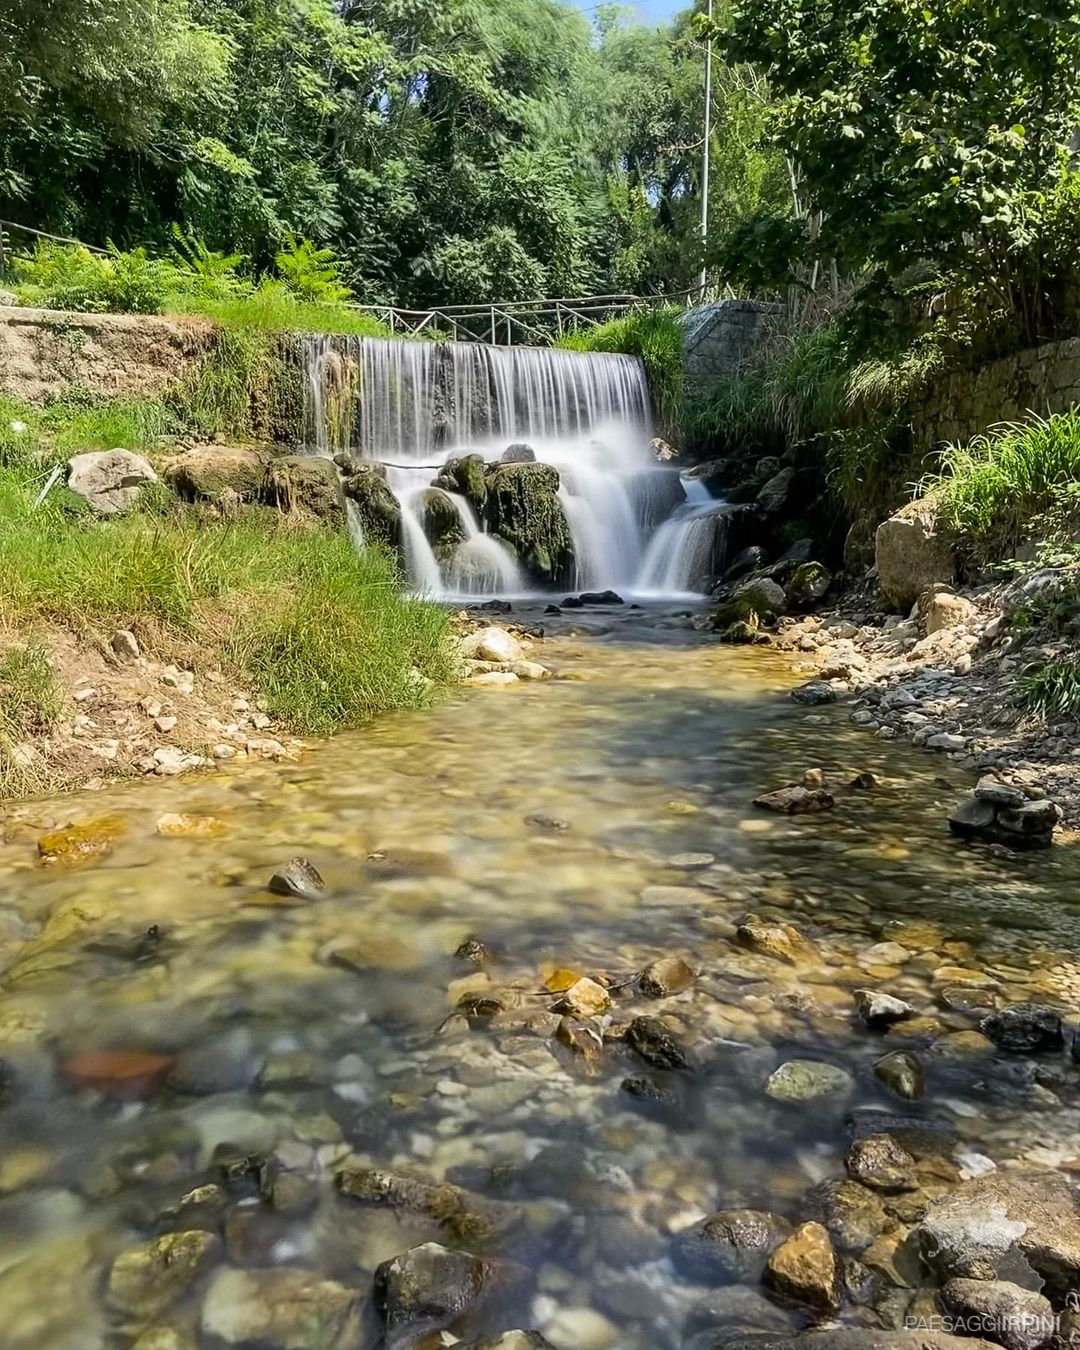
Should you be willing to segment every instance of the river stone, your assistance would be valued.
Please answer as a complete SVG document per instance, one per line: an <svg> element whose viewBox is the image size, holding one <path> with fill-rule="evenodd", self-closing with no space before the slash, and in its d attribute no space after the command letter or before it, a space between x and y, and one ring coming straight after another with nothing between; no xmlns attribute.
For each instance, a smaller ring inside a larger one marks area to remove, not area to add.
<svg viewBox="0 0 1080 1350"><path fill-rule="evenodd" d="M943 1310L968 1325L982 1329L992 1329L996 1341L1007 1350L1039 1350L1049 1344L1056 1327L1056 1320L1050 1302L1038 1292L1007 1281L990 1281L956 1278L947 1281L939 1296Z"/></svg>
<svg viewBox="0 0 1080 1350"><path fill-rule="evenodd" d="M76 823L47 832L38 838L37 847L43 866L70 868L82 866L99 860L111 852L126 831L127 825L123 818L116 814Z"/></svg>
<svg viewBox="0 0 1080 1350"><path fill-rule="evenodd" d="M1015 808L1003 808L998 811L997 824L1003 835L1004 842L1010 842L1010 836L1014 836L1030 845L1044 846L1050 843L1060 815L1057 806L1049 800L1036 800Z"/></svg>
<svg viewBox="0 0 1080 1350"><path fill-rule="evenodd" d="M853 995L857 1012L864 1023L871 1029L884 1028L913 1016L914 1010L911 1005L891 995L870 989L857 989Z"/></svg>
<svg viewBox="0 0 1080 1350"><path fill-rule="evenodd" d="M888 1194L916 1190L917 1184L914 1159L889 1134L868 1136L851 1144L846 1160L847 1171L853 1179L874 1190Z"/></svg>
<svg viewBox="0 0 1080 1350"><path fill-rule="evenodd" d="M228 1346L258 1346L262 1350L345 1350L357 1343L359 1332L359 1300L356 1292L315 1272L289 1266L262 1270L222 1270L214 1277L202 1305L201 1332Z"/></svg>
<svg viewBox="0 0 1080 1350"><path fill-rule="evenodd" d="M159 1326L150 1328L141 1334L131 1345L131 1350L197 1350L195 1339L192 1335L172 1327Z"/></svg>
<svg viewBox="0 0 1080 1350"><path fill-rule="evenodd" d="M222 1242L213 1234L200 1229L166 1234L150 1242L124 1251L115 1260L110 1270L106 1291L107 1303L116 1311L144 1320L155 1317L180 1299L222 1255Z"/></svg>
<svg viewBox="0 0 1080 1350"><path fill-rule="evenodd" d="M795 479L795 471L793 467L787 466L782 468L765 482L759 491L755 500L755 505L768 514L777 514L786 504Z"/></svg>
<svg viewBox="0 0 1080 1350"><path fill-rule="evenodd" d="M672 1259L676 1267L690 1279L708 1283L719 1282L758 1281L772 1252L792 1234L792 1225L785 1219L765 1211L746 1209L733 1209L717 1212L675 1236L672 1249Z"/></svg>
<svg viewBox="0 0 1080 1350"><path fill-rule="evenodd" d="M826 1229L815 1221L803 1224L769 1256L765 1273L766 1283L783 1297L823 1312L833 1312L839 1307L841 1296L840 1264Z"/></svg>
<svg viewBox="0 0 1080 1350"><path fill-rule="evenodd" d="M375 1309L388 1331L405 1326L438 1329L485 1301L486 1297L498 1288L510 1289L524 1279L520 1268L482 1259L467 1252L451 1250L437 1243L429 1242L410 1249L378 1266L375 1272L373 1294Z"/></svg>
<svg viewBox="0 0 1080 1350"><path fill-rule="evenodd" d="M835 703L837 699L837 693L830 683L823 680L812 680L791 690L790 696L793 701L808 706L820 706Z"/></svg>
<svg viewBox="0 0 1080 1350"><path fill-rule="evenodd" d="M1007 1006L985 1018L979 1024L980 1031L1001 1049L1011 1053L1030 1054L1061 1049L1065 1043L1061 1010L1050 1006L1031 1003L1021 1003Z"/></svg>
<svg viewBox="0 0 1080 1350"><path fill-rule="evenodd" d="M832 1099L847 1098L854 1089L854 1078L845 1070L827 1062L808 1060L790 1060L780 1066L768 1078L765 1088L766 1094L773 1099L785 1103L799 1103Z"/></svg>
<svg viewBox="0 0 1080 1350"><path fill-rule="evenodd" d="M748 915L737 928L736 939L740 945L761 955L768 956L792 965L816 963L819 958L815 947L791 924L766 922L753 915Z"/></svg>
<svg viewBox="0 0 1080 1350"><path fill-rule="evenodd" d="M784 586L789 605L796 612L802 612L810 609L826 595L832 583L832 575L821 563L810 561L798 565Z"/></svg>
<svg viewBox="0 0 1080 1350"><path fill-rule="evenodd" d="M264 488L268 458L267 453L248 447L208 444L195 447L175 459L163 472L164 481L180 496L189 501L218 499L227 495L238 502L252 502L259 498Z"/></svg>
<svg viewBox="0 0 1080 1350"><path fill-rule="evenodd" d="M653 962L643 970L639 979L639 988L642 994L649 998L659 999L677 995L691 986L696 976L692 967L680 957L666 957Z"/></svg>
<svg viewBox="0 0 1080 1350"><path fill-rule="evenodd" d="M491 626L466 637L460 647L461 656L466 659L476 659L498 663L513 663L522 660L524 654L520 643L507 631L499 627Z"/></svg>
<svg viewBox="0 0 1080 1350"><path fill-rule="evenodd" d="M144 487L159 480L147 458L123 449L80 453L70 458L67 464L67 487L69 491L83 498L94 512L100 515L118 514L133 507Z"/></svg>
<svg viewBox="0 0 1080 1350"><path fill-rule="evenodd" d="M921 597L920 606L924 614L927 636L962 625L971 625L978 619L979 613L977 607L965 598L950 591L936 591Z"/></svg>
<svg viewBox="0 0 1080 1350"><path fill-rule="evenodd" d="M757 808L790 815L821 812L832 809L835 805L835 800L831 793L822 788L809 788L802 785L790 785L783 788L755 797L752 804Z"/></svg>
<svg viewBox="0 0 1080 1350"><path fill-rule="evenodd" d="M973 797L963 802L950 813L948 820L950 830L960 838L979 838L993 831L997 816L997 810L992 803Z"/></svg>
<svg viewBox="0 0 1080 1350"><path fill-rule="evenodd" d="M296 857L273 873L268 884L268 889L273 893L302 899L313 900L318 898L326 891L325 882L315 866L306 858Z"/></svg>
<svg viewBox="0 0 1080 1350"><path fill-rule="evenodd" d="M559 496L560 474L554 466L538 463L509 463L496 465L486 476L487 493L486 518L490 531L510 547L531 582L539 585L565 587L572 585L574 569L574 548L572 534Z"/></svg>
<svg viewBox="0 0 1080 1350"><path fill-rule="evenodd" d="M874 1064L874 1073L885 1085L895 1095L907 1100L916 1100L922 1097L925 1091L925 1082L922 1066L915 1055L906 1051L896 1051L885 1056Z"/></svg>
<svg viewBox="0 0 1080 1350"><path fill-rule="evenodd" d="M878 527L875 538L875 563L882 592L892 608L907 613L924 592L942 583L953 584L956 571L956 558L946 539L934 501L925 498L908 504Z"/></svg>
<svg viewBox="0 0 1080 1350"><path fill-rule="evenodd" d="M627 1040L633 1050L648 1063L659 1069L685 1070L691 1068L691 1061L686 1050L674 1035L657 1017L639 1016L632 1021L627 1032Z"/></svg>
<svg viewBox="0 0 1080 1350"><path fill-rule="evenodd" d="M858 1182L842 1179L831 1179L821 1183L811 1191L809 1198L811 1212L827 1229L837 1247L843 1252L858 1254L873 1244L890 1222L880 1197Z"/></svg>
<svg viewBox="0 0 1080 1350"><path fill-rule="evenodd" d="M1018 1240L1027 1233L1027 1225L1019 1217L1010 1219L1008 1206L992 1193L960 1191L930 1203L923 1218L914 1231L914 1238L925 1262L942 1279L956 1277L992 1280Z"/></svg>
<svg viewBox="0 0 1080 1350"><path fill-rule="evenodd" d="M588 977L584 977L575 981L565 992L555 1005L555 1011L563 1013L582 1019L600 1015L611 1009L611 998L606 988Z"/></svg>
<svg viewBox="0 0 1080 1350"><path fill-rule="evenodd" d="M982 777L975 788L975 797L998 806L1015 808L1023 805L1027 799L1022 789L990 777Z"/></svg>

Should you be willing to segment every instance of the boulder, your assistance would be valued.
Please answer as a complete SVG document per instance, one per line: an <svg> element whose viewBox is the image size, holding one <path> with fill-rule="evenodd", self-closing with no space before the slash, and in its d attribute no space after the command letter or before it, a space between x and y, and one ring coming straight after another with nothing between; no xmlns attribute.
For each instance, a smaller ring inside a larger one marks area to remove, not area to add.
<svg viewBox="0 0 1080 1350"><path fill-rule="evenodd" d="M926 596L923 607L927 636L961 625L970 625L978 618L979 612L976 606L966 599L949 591L937 591Z"/></svg>
<svg viewBox="0 0 1080 1350"><path fill-rule="evenodd" d="M914 1238L925 1262L942 1280L954 1277L993 1280L1020 1238L1026 1234L1027 1226L1018 1210L1013 1218L1007 1203L992 1192L962 1190L930 1203L923 1218L914 1230Z"/></svg>
<svg viewBox="0 0 1080 1350"><path fill-rule="evenodd" d="M1057 1320L1049 1301L1036 1291L1005 1280L989 1281L957 1278L948 1281L939 1296L942 1309L964 1325L991 1330L995 1340L1006 1350L1040 1350L1051 1343L1057 1327Z"/></svg>
<svg viewBox="0 0 1080 1350"><path fill-rule="evenodd" d="M832 574L818 562L809 561L798 565L793 572L784 587L789 609L797 613L809 611L825 597L832 583Z"/></svg>
<svg viewBox="0 0 1080 1350"><path fill-rule="evenodd" d="M770 623L787 612L787 598L783 589L778 583L766 577L751 577L739 583L734 592L725 613L730 612L730 621L747 618L753 613L763 622Z"/></svg>
<svg viewBox="0 0 1080 1350"><path fill-rule="evenodd" d="M980 1031L1001 1049L1011 1053L1028 1054L1060 1050L1064 1044L1064 1030L1061 1010L1052 1006L1029 1003L1008 1005L985 1018L979 1024Z"/></svg>
<svg viewBox="0 0 1080 1350"><path fill-rule="evenodd" d="M956 557L946 537L933 500L924 498L908 504L878 527L875 539L875 560L881 589L890 606L903 612L908 612L924 592L942 583L951 584L956 576Z"/></svg>
<svg viewBox="0 0 1080 1350"><path fill-rule="evenodd" d="M840 1264L826 1229L815 1221L803 1224L769 1256L764 1277L771 1288L783 1297L825 1313L835 1312L841 1302L841 1277Z"/></svg>
<svg viewBox="0 0 1080 1350"><path fill-rule="evenodd" d="M478 519L482 518L486 507L488 492L486 477L487 467L483 456L478 453L447 460L432 484L435 488L464 497Z"/></svg>
<svg viewBox="0 0 1080 1350"><path fill-rule="evenodd" d="M851 1178L874 1190L889 1194L915 1190L917 1186L914 1160L891 1135L882 1134L868 1136L853 1143L846 1158L846 1167Z"/></svg>
<svg viewBox="0 0 1080 1350"><path fill-rule="evenodd" d="M166 1234L149 1242L122 1252L111 1265L106 1288L106 1300L111 1308L130 1317L145 1321L156 1316L185 1296L222 1254L222 1241L215 1235L200 1229Z"/></svg>
<svg viewBox="0 0 1080 1350"><path fill-rule="evenodd" d="M268 1269L223 1269L215 1276L206 1293L201 1311L201 1331L217 1345L243 1347L258 1346L262 1350L348 1350L359 1342L359 1300L357 1292L315 1272L285 1265Z"/></svg>
<svg viewBox="0 0 1080 1350"><path fill-rule="evenodd" d="M464 1251L454 1251L432 1241L413 1248L379 1265L375 1272L373 1300L376 1311L388 1332L404 1327L436 1330L446 1326L468 1311L479 1307L497 1290L521 1282L521 1271L505 1264L483 1259Z"/></svg>
<svg viewBox="0 0 1080 1350"><path fill-rule="evenodd" d="M365 539L377 541L391 548L398 548L401 540L401 507L385 480L385 471L381 466L363 464L343 480L344 494L355 504L355 512Z"/></svg>
<svg viewBox="0 0 1080 1350"><path fill-rule="evenodd" d="M465 540L465 528L460 514L450 497L444 490L429 485L419 496L414 509L437 560L444 567L448 565L457 549Z"/></svg>
<svg viewBox="0 0 1080 1350"><path fill-rule="evenodd" d="M537 461L536 451L526 443L516 443L508 446L501 455L500 462L505 464L518 463L532 463Z"/></svg>
<svg viewBox="0 0 1080 1350"><path fill-rule="evenodd" d="M538 463L511 463L498 465L488 473L486 480L488 495L486 517L490 531L509 546L530 580L538 585L566 587L572 583L574 571L574 552L572 534L559 496L560 474L554 466Z"/></svg>
<svg viewBox="0 0 1080 1350"><path fill-rule="evenodd" d="M1027 800L1023 789L987 776L980 779L975 789L975 798L999 806L1016 809L1023 806Z"/></svg>
<svg viewBox="0 0 1080 1350"><path fill-rule="evenodd" d="M94 512L101 515L118 514L132 507L145 487L158 481L156 473L146 458L123 449L96 451L78 454L69 459L67 466L67 488L73 493L83 498Z"/></svg>
<svg viewBox="0 0 1080 1350"><path fill-rule="evenodd" d="M854 1079L846 1070L824 1061L794 1059L781 1064L769 1077L765 1086L766 1095L774 1100L790 1104L814 1101L847 1100L854 1088Z"/></svg>
<svg viewBox="0 0 1080 1350"><path fill-rule="evenodd" d="M339 472L332 460L318 456L297 455L276 457L269 464L266 476L266 490L269 500L283 511L302 511L315 518L336 525L343 524L345 516L345 499Z"/></svg>
<svg viewBox="0 0 1080 1350"><path fill-rule="evenodd" d="M837 699L837 694L833 687L825 680L812 680L790 691L790 696L793 701L808 706L820 706L835 703Z"/></svg>
<svg viewBox="0 0 1080 1350"><path fill-rule="evenodd" d="M733 1209L715 1213L677 1234L673 1242L672 1259L677 1269L691 1280L707 1283L750 1282L760 1280L770 1255L792 1234L792 1226L786 1219L765 1211L745 1209Z"/></svg>
<svg viewBox="0 0 1080 1350"><path fill-rule="evenodd" d="M269 456L265 452L249 447L208 444L192 448L173 461L165 470L163 476L167 484L180 496L188 501L213 500L226 496L245 502L256 501L263 493Z"/></svg>
<svg viewBox="0 0 1080 1350"><path fill-rule="evenodd" d="M485 661L501 664L511 664L523 660L524 652L520 643L505 629L491 626L471 634L463 640L460 646L460 653L463 658Z"/></svg>
<svg viewBox="0 0 1080 1350"><path fill-rule="evenodd" d="M780 512L787 503L795 478L795 469L789 466L781 469L764 483L756 495L755 504L760 510L769 515L774 515Z"/></svg>

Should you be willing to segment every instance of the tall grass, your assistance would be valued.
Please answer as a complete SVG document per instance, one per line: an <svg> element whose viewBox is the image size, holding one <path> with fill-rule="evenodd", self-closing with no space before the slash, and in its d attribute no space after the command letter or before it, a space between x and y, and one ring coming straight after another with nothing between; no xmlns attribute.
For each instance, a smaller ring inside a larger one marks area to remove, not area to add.
<svg viewBox="0 0 1080 1350"><path fill-rule="evenodd" d="M1004 425L964 446L952 445L942 453L939 471L923 480L922 492L933 495L947 524L961 537L965 546L977 559L985 561L1005 556L1028 536L1032 525L1072 492L1080 475L1080 412L1074 409L1048 418L1033 417L1027 422Z"/></svg>
<svg viewBox="0 0 1080 1350"><path fill-rule="evenodd" d="M583 352L624 353L640 357L643 361L659 425L664 434L674 434L678 429L682 414L685 374L682 331L677 320L679 312L674 306L636 310L627 315L589 329L579 329L558 339L556 346Z"/></svg>
<svg viewBox="0 0 1080 1350"><path fill-rule="evenodd" d="M23 795L36 790L42 781L33 756L24 745L25 738L49 728L59 716L62 702L60 690L45 646L34 637L28 643L11 646L0 659L0 798Z"/></svg>
<svg viewBox="0 0 1080 1350"><path fill-rule="evenodd" d="M1021 675L1016 683L1016 699L1019 706L1041 720L1048 721L1063 720L1080 721L1080 659L1072 658L1039 665Z"/></svg>
<svg viewBox="0 0 1080 1350"><path fill-rule="evenodd" d="M275 332L329 333L363 336L383 337L392 335L389 327L369 313L340 304L318 302L299 297L280 282L265 281L249 293L222 299L201 299L192 295L174 294L166 303L164 312L204 316L229 329Z"/></svg>
<svg viewBox="0 0 1080 1350"><path fill-rule="evenodd" d="M375 552L356 553L345 531L296 531L269 512L255 511L232 522L204 519L179 511L158 516L136 513L109 521L73 519L50 500L32 510L34 486L25 473L0 470L0 619L21 625L40 618L93 629L139 626L141 620L205 644L210 662L228 661L252 682L286 724L303 733L323 733L361 723L382 710L418 705L451 676L446 614L438 607L402 597L397 570L386 556Z"/></svg>

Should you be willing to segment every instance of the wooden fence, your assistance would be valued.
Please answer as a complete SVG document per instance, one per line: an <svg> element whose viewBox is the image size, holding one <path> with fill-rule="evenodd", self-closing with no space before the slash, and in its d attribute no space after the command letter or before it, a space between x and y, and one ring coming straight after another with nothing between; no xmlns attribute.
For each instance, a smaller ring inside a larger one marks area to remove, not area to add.
<svg viewBox="0 0 1080 1350"><path fill-rule="evenodd" d="M440 335L455 341L470 341L502 345L549 342L553 336L598 325L638 309L675 305L683 309L706 298L699 286L679 293L647 296L620 294L482 304L445 305L415 310L386 305L349 304L349 308L374 316L400 336ZM0 281L4 278L17 241L23 237L80 246L102 256L108 251L67 237L0 220Z"/></svg>

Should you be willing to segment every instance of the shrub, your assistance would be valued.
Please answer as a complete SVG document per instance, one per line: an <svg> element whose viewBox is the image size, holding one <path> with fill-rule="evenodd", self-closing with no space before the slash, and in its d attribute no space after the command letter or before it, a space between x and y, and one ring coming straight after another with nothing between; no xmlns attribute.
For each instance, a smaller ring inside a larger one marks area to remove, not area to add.
<svg viewBox="0 0 1080 1350"><path fill-rule="evenodd" d="M1016 699L1021 708L1042 720L1051 721L1069 720L1074 721L1080 720L1080 659L1074 657L1038 665L1021 675L1016 684Z"/></svg>
<svg viewBox="0 0 1080 1350"><path fill-rule="evenodd" d="M14 270L19 297L25 303L50 309L86 312L108 312L159 313L167 295L169 270L162 260L151 258L144 248L123 252L111 247L106 254L92 253L86 248L39 241L32 253L15 259Z"/></svg>
<svg viewBox="0 0 1080 1350"><path fill-rule="evenodd" d="M682 332L678 320L679 311L673 306L637 310L591 329L580 329L559 339L556 345L567 349L585 352L624 353L640 357L643 361L659 425L664 434L674 434L679 430L682 414L685 374Z"/></svg>
<svg viewBox="0 0 1080 1350"><path fill-rule="evenodd" d="M298 238L290 232L287 236L287 247L276 255L275 263L289 290L300 300L311 303L330 305L343 303L351 298L352 293L341 279L337 262L330 248L318 248L311 240Z"/></svg>
<svg viewBox="0 0 1080 1350"><path fill-rule="evenodd" d="M1024 423L1004 425L964 446L952 445L943 452L939 472L923 480L923 492L934 494L945 520L960 537L966 549L976 560L985 562L1007 555L1030 534L1032 526L1060 503L1080 476L1080 413L1074 410L1045 419L1036 417Z"/></svg>

